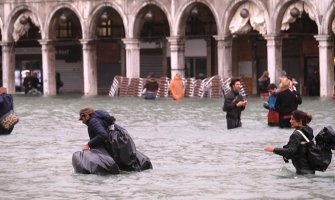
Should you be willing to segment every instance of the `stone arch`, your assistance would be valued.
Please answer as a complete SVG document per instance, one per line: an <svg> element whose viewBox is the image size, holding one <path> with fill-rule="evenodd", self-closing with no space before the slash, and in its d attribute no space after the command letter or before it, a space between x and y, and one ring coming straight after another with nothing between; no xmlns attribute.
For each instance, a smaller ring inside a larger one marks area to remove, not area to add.
<svg viewBox="0 0 335 200"><path fill-rule="evenodd" d="M13 41L12 33L14 28L14 24L17 19L23 12L27 11L31 12L33 16L37 19L38 25L40 29L41 34L41 38L44 32L44 28L43 28L40 16L35 13L38 13L35 9L27 5L22 5L13 9L13 10L8 17L8 19L6 22L4 27L3 28L3 36L2 34L3 40L12 41Z"/></svg>
<svg viewBox="0 0 335 200"><path fill-rule="evenodd" d="M129 24L129 33L128 37L138 37L140 30L141 24L140 24L142 16L143 16L143 12L140 12L146 7L151 5L151 6L153 5L159 8L165 15L166 19L167 19L170 31L170 34L171 36L172 24L171 16L166 6L159 1L154 0L154 1L147 2L143 4L136 9L135 9L134 13L136 13L132 19Z"/></svg>
<svg viewBox="0 0 335 200"><path fill-rule="evenodd" d="M322 17L324 17L323 23L322 25L320 34L323 34L330 35L334 33L335 35L335 26L333 29L332 26L335 19L335 2L333 2L327 10L326 14Z"/></svg>
<svg viewBox="0 0 335 200"><path fill-rule="evenodd" d="M310 11L315 17L315 21L318 28L318 32L320 33L321 28L320 23L319 14L317 9L315 5L312 1L308 0L300 0L298 1L294 0L290 0L292 1L283 2L279 3L273 15L273 22L274 26L272 30L271 29L271 33L275 34L279 34L281 30L281 27L284 15L286 11L289 7L291 5L294 3L301 2L307 5Z"/></svg>
<svg viewBox="0 0 335 200"><path fill-rule="evenodd" d="M198 3L205 5L210 11L212 14L214 18L217 29L217 34L221 32L221 26L219 26L220 22L218 15L218 14L216 11L216 10L212 4L205 0L189 0L191 1L187 1L184 5L180 6L178 10L177 11L175 27L172 26L171 29L171 33L173 33L173 35L185 35L184 31L186 26L186 21L188 16L187 13L188 13L193 9L193 5L197 4Z"/></svg>
<svg viewBox="0 0 335 200"><path fill-rule="evenodd" d="M107 7L113 8L118 14L121 18L122 20L126 37L128 34L128 30L126 26L128 23L128 19L126 15L123 11L121 7L117 4L113 2L107 2L97 6L90 12L89 16L92 16L88 19L87 26L89 28L85 29L88 32L83 35L84 38L84 36L88 38L93 38L94 31L96 28L96 19L99 14Z"/></svg>
<svg viewBox="0 0 335 200"><path fill-rule="evenodd" d="M241 1L232 1L228 6L223 15L222 25L223 29L223 35L230 35L229 25L234 15L240 6L244 4L245 3L249 2L254 4L259 8L265 12L265 21L267 34L269 32L270 24L270 20L269 13L264 3L258 0L243 0Z"/></svg>
<svg viewBox="0 0 335 200"><path fill-rule="evenodd" d="M51 39L51 33L53 29L55 26L56 22L55 18L59 15L61 14L57 12L63 9L68 9L72 11L76 16L80 23L80 24L82 31L82 35L84 39L84 34L85 34L83 18L79 11L78 12L77 8L68 3L63 3L61 4L56 6L50 13L47 18L46 23L46 28L45 35L44 34L42 38L45 39Z"/></svg>

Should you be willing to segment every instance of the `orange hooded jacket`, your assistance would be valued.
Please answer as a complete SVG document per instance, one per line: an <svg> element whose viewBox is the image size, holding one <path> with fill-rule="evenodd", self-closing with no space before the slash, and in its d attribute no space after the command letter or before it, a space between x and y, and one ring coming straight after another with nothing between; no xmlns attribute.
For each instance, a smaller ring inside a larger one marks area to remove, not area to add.
<svg viewBox="0 0 335 200"><path fill-rule="evenodd" d="M179 100L183 98L184 96L184 87L183 82L179 74L176 74L174 78L172 80L169 87L170 90L173 98L175 100Z"/></svg>

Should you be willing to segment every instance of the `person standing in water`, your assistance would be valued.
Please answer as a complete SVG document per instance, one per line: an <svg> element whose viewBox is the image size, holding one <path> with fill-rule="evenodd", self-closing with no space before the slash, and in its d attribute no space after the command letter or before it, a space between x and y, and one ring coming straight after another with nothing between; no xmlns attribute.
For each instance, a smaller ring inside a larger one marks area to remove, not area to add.
<svg viewBox="0 0 335 200"><path fill-rule="evenodd" d="M288 162L288 159L291 159L293 164L296 169L296 174L315 174L315 170L312 169L308 161L306 152L307 150L307 142L304 138L303 133L311 142L314 137L312 128L308 126L309 122L312 120L312 116L310 114L300 110L295 110L292 114L291 120L290 121L292 128L295 128L294 132L291 135L287 144L282 148L270 146L265 147L264 150L276 154L280 155L284 157L285 162Z"/></svg>
<svg viewBox="0 0 335 200"><path fill-rule="evenodd" d="M171 91L172 96L174 100L179 100L183 99L184 95L184 85L182 80L180 76L180 74L176 74L174 78L172 80L169 86L169 90Z"/></svg>
<svg viewBox="0 0 335 200"><path fill-rule="evenodd" d="M236 128L242 126L241 119L241 113L245 108L247 104L247 101L245 101L240 93L241 86L241 82L240 79L232 79L230 84L231 90L225 95L225 99L223 107L223 111L226 112L227 128L230 129Z"/></svg>
<svg viewBox="0 0 335 200"><path fill-rule="evenodd" d="M156 99L157 92L159 88L159 85L153 73L151 73L147 78L149 79L147 80L145 85L144 86L144 91L145 89L144 95L144 99L149 99L153 100Z"/></svg>
<svg viewBox="0 0 335 200"><path fill-rule="evenodd" d="M267 102L264 102L263 107L267 109L268 109L268 126L278 126L279 120L279 115L278 111L275 110L275 104L277 96L277 95L276 91L277 87L274 83L271 83L268 87L269 96Z"/></svg>
<svg viewBox="0 0 335 200"><path fill-rule="evenodd" d="M287 78L282 78L280 83L279 86L279 92L277 96L275 104L275 108L279 113L279 127L282 128L291 128L290 120L293 111L297 110L298 106L302 103L302 100L300 96L297 92L290 89L292 85L292 82Z"/></svg>

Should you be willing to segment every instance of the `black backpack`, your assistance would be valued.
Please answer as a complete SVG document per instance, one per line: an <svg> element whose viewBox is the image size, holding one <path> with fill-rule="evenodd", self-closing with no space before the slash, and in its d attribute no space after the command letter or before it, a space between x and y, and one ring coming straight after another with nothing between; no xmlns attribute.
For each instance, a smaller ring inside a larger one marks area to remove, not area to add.
<svg viewBox="0 0 335 200"><path fill-rule="evenodd" d="M103 110L96 110L95 113L98 118L102 120L108 130L108 139L106 142L106 148L115 161L118 165L121 170L132 170L135 164L136 160L136 148L134 142L128 133L126 129L116 124L115 123L115 119L112 115L111 117L108 112Z"/></svg>
<svg viewBox="0 0 335 200"><path fill-rule="evenodd" d="M331 135L328 130L329 130L329 127L325 127L324 129L319 132L315 138L316 142L310 141L302 132L298 130L298 131L304 138L307 142L307 149L306 154L307 152L307 158L310 165L313 170L322 171L322 172L326 171L326 170L331 162L332 158L332 154L330 141L327 135ZM333 147L335 147L335 143L334 142ZM335 133L333 136L335 137ZM332 130L331 126L330 129Z"/></svg>

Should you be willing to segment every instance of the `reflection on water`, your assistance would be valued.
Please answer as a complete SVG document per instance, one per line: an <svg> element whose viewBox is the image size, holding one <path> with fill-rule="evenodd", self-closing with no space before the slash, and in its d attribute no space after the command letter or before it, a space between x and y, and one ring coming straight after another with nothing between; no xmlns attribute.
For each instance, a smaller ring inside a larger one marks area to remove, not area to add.
<svg viewBox="0 0 335 200"><path fill-rule="evenodd" d="M111 98L107 96L85 97L64 95L53 98L14 96L15 108L20 117L20 121L10 136L0 136L1 149L0 154L0 199L279 199L331 199L335 197L334 183L335 177L335 164L334 159L326 173L317 172L316 177L296 176L292 165L284 163L281 157L263 151L263 147L269 144L281 146L287 142L292 130L267 127L266 111L262 106L263 100L256 97L248 97L249 105L242 115L242 128L227 131L225 117L222 108L223 99L186 99L180 102L173 102L170 98L153 101L147 101L140 98ZM105 108L115 116L119 124L127 128L134 140L138 149L151 158L154 169L138 173L127 173L119 175L103 176L74 174L71 163L72 153L79 150L88 139L86 127L78 119L78 112L80 108L89 105L99 108ZM335 100L304 97L300 108L313 114L311 125L316 133L326 125L335 125Z"/></svg>

